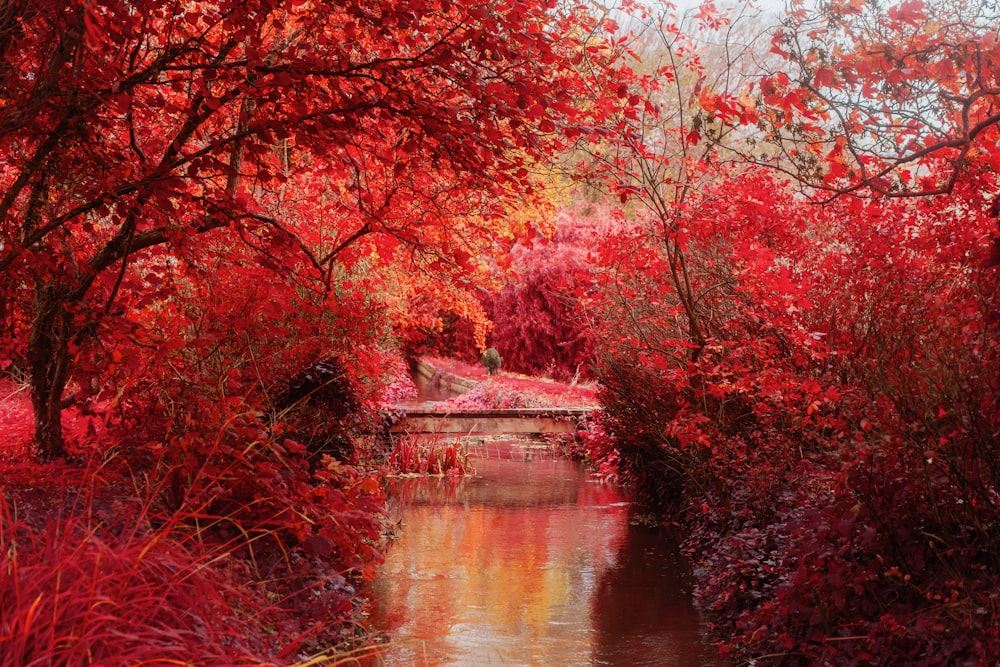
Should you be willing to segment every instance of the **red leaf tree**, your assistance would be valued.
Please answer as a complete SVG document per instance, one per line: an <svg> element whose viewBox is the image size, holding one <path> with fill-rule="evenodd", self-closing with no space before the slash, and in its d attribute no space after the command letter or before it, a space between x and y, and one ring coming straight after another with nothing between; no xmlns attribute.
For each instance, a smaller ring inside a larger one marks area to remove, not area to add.
<svg viewBox="0 0 1000 667"><path fill-rule="evenodd" d="M586 97L585 83L573 65L584 55L576 35L590 34L594 22L582 13L557 11L547 2L468 7L449 2L318 3L216 0L212 2L82 0L66 3L11 3L0 18L2 47L0 125L0 268L3 274L4 364L16 363L30 374L37 446L46 458L65 453L60 411L98 385L101 365L117 362L103 341L133 339L146 322L123 323L132 308L176 307L176 300L192 295L173 290L166 277L182 267L191 282L207 281L204 259L242 244L254 252L245 279L259 282L288 271L320 291L328 290L341 267L373 252L349 254L362 239L373 238L381 261L416 253L460 268L464 260L494 245L490 227L511 200L533 192L526 167L560 147L579 119L572 100ZM78 362L88 354L97 360L88 367Z"/></svg>
<svg viewBox="0 0 1000 667"><path fill-rule="evenodd" d="M581 210L589 207L578 207L577 211L563 210L557 219L557 229L552 237L515 248L514 262L518 277L498 292L484 298L493 326L491 341L503 357L505 369L532 375L548 375L556 379L566 381L591 374L592 348L585 319L576 309L576 298L588 290L591 283L591 272L588 262L589 248L597 237L596 222L581 217Z"/></svg>
<svg viewBox="0 0 1000 667"><path fill-rule="evenodd" d="M794 175L818 199L843 193L865 191L891 197L951 193L971 164L986 164L995 172L1000 166L997 143L1000 121L1000 47L996 35L996 10L976 1L936 2L909 0L888 7L849 0L838 0L822 7L795 7L772 37L772 52L781 57L780 66L764 73L757 88L756 121L768 141L781 146L779 167Z"/></svg>

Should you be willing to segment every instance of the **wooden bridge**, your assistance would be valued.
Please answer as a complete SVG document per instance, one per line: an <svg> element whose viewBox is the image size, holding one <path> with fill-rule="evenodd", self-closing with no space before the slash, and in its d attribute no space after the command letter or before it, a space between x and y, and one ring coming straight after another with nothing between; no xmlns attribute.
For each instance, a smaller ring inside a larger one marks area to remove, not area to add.
<svg viewBox="0 0 1000 667"><path fill-rule="evenodd" d="M389 430L394 433L428 433L464 435L521 434L575 433L580 422L588 415L600 409L595 407L572 407L568 408L529 408L478 410L469 410L446 412L420 408L405 408L403 417Z"/></svg>

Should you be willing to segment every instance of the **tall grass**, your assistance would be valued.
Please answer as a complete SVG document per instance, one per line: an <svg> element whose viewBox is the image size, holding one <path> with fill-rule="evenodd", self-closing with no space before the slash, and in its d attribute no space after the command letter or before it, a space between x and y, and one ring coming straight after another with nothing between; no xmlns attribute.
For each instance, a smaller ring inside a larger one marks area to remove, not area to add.
<svg viewBox="0 0 1000 667"><path fill-rule="evenodd" d="M201 464L183 468L164 462L130 478L120 462L110 471L98 459L85 466L4 467L6 488L0 495L0 667L39 665L287 665L316 653L311 664L344 664L343 642L355 613L358 582L380 557L376 546L382 495L375 480L344 465L311 472L307 459L289 456L282 464L266 446L249 447L238 457L229 450L217 452L203 443L188 453L202 456ZM169 450L183 458L185 449L175 442Z"/></svg>
<svg viewBox="0 0 1000 667"><path fill-rule="evenodd" d="M405 434L397 440L389 457L389 467L392 472L399 474L451 475L468 475L475 472L471 464L468 445L457 438L446 438L437 433L432 434Z"/></svg>
<svg viewBox="0 0 1000 667"><path fill-rule="evenodd" d="M84 515L53 517L37 528L18 518L10 501L0 495L0 667L25 667L31 665L246 665L267 663L263 644L256 640L250 623L232 610L248 601L224 570L211 565L229 556L225 548L205 549L190 531L173 520L154 526L142 507L132 507L117 521L105 525Z"/></svg>

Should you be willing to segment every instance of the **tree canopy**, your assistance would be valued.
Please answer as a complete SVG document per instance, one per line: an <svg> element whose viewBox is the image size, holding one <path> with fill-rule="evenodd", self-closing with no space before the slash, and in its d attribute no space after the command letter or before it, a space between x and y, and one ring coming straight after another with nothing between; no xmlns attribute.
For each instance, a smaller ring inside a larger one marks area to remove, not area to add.
<svg viewBox="0 0 1000 667"><path fill-rule="evenodd" d="M581 40L593 30L594 21L581 11L542 1L493 6L442 2L331 3L264 0L217 1L81 2L63 3L8 2L0 22L3 97L0 101L0 264L4 277L4 364L23 363L32 380L37 441L48 457L63 453L59 416L68 383L88 391L92 375L111 363L104 340L143 324L137 312L180 297L172 276L182 267L192 282L204 281L205 258L237 244L250 250L246 280L269 280L268 273L291 272L320 291L328 290L337 271L363 257L383 262L398 258L443 277L470 274L483 251L495 254L520 230L505 227L505 210L534 193L531 165L558 150L588 112L579 102L591 96L581 65L601 66L600 53L586 53Z"/></svg>

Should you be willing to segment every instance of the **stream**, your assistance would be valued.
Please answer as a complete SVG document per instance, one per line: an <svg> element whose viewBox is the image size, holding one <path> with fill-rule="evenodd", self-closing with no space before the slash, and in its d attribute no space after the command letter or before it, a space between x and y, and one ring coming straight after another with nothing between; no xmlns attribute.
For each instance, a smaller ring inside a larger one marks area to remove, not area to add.
<svg viewBox="0 0 1000 667"><path fill-rule="evenodd" d="M373 587L370 627L388 639L381 655L364 664L431 667L441 665L511 665L550 666L601 665L712 666L714 650L702 637L702 622L691 601L691 577L686 562L662 531L632 524L635 509L627 493L615 485L594 481L579 463L557 457L546 446L509 438L502 440L481 440L472 447L476 475L458 479L424 478L394 479L390 485L390 512L397 533Z"/></svg>

